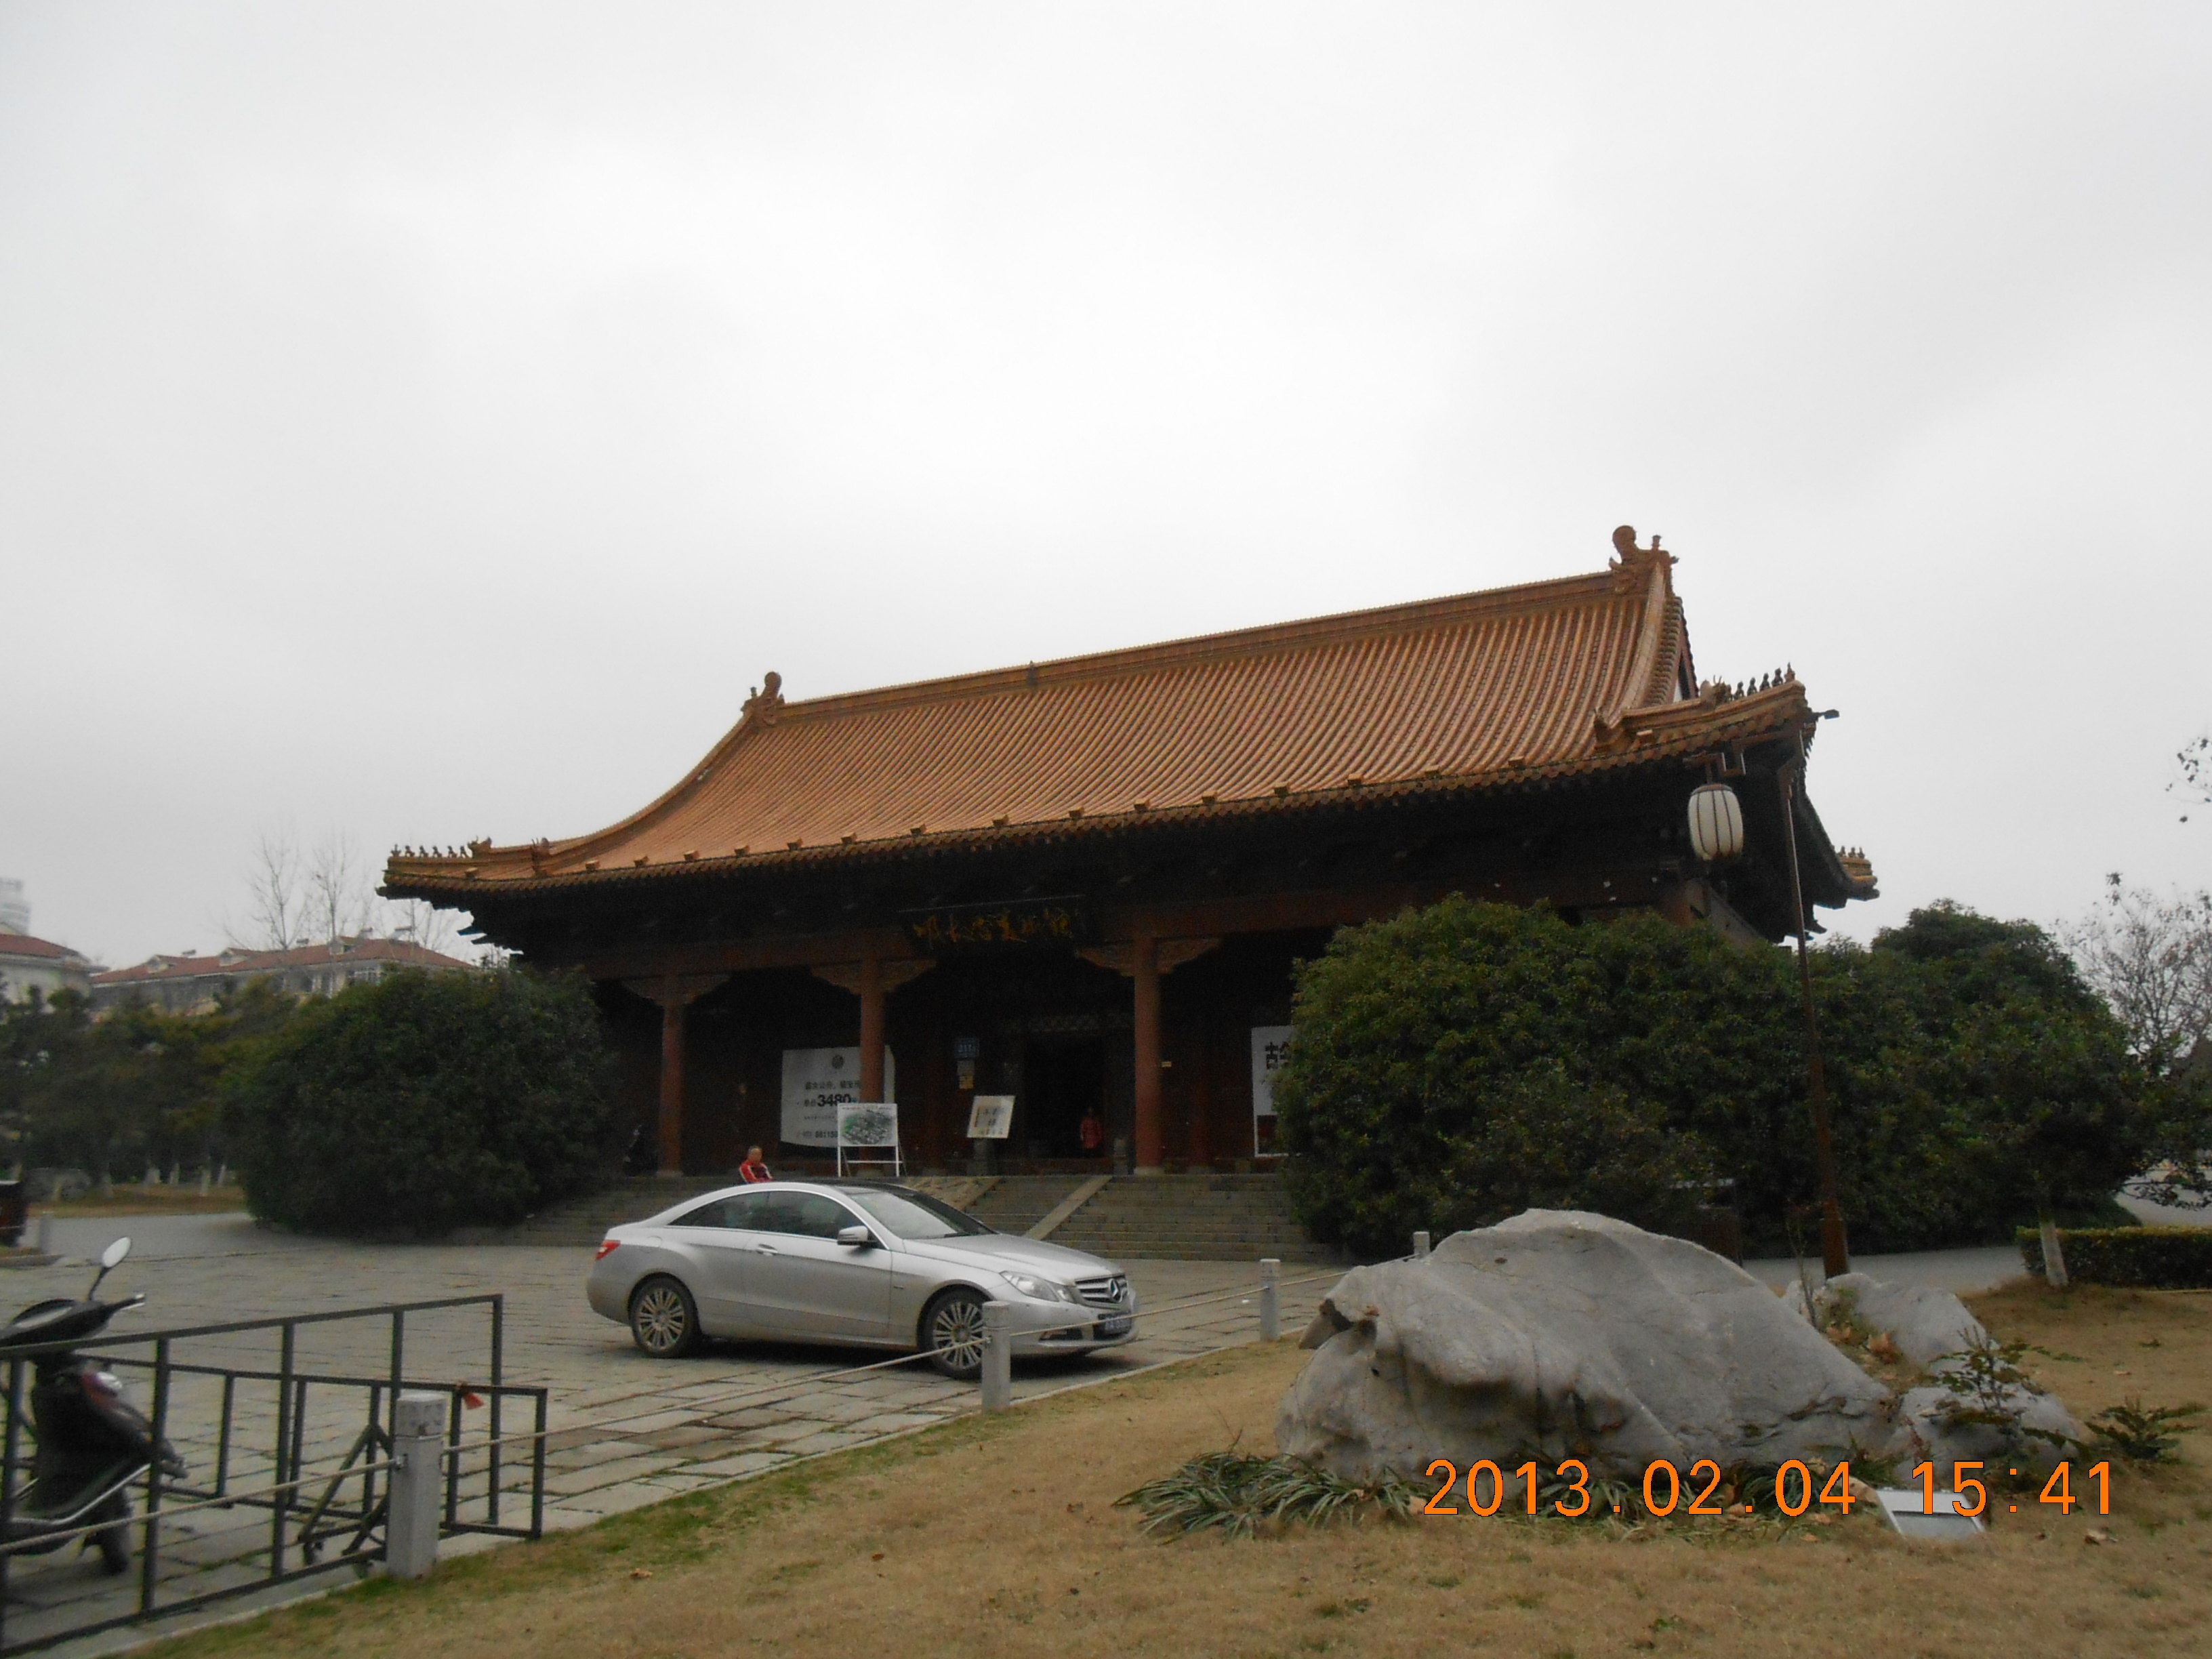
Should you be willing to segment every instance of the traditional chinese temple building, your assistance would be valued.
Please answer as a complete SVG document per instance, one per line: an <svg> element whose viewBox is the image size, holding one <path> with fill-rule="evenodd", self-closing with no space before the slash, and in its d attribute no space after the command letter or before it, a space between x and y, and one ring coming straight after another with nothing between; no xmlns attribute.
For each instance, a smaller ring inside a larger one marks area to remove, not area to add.
<svg viewBox="0 0 2212 1659"><path fill-rule="evenodd" d="M1794 928L1788 814L1808 907L1873 896L1866 859L1833 846L1801 786L1803 757L1819 719L1791 672L1734 687L1698 682L1668 555L1621 530L1609 568L1587 575L846 695L787 702L770 673L727 735L662 797L611 828L569 839L393 854L383 891L471 909L480 933L540 967L579 969L597 983L637 1110L665 1170L705 1173L732 1167L753 1142L789 1163L828 1155L837 1099L896 1100L908 1167L968 1168L975 1095L1015 1097L1005 1167L1156 1170L1265 1157L1273 1132L1267 1073L1288 1032L1293 963L1320 952L1334 929L1453 894L1553 906L1572 921L1648 909L1757 944ZM1692 787L1724 769L1742 802L1746 851L1720 872L1692 855L1685 805Z"/></svg>

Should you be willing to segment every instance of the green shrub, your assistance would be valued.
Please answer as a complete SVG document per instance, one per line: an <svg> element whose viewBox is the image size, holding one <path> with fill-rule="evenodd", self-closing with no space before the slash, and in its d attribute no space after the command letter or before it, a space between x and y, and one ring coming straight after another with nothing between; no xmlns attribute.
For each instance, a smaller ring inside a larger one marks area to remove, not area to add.
<svg viewBox="0 0 2212 1659"><path fill-rule="evenodd" d="M2212 1228L2159 1227L2061 1229L2058 1234L2069 1279L2106 1285L2175 1289L2212 1288ZM2045 1269L2039 1229L2021 1228L2015 1236L2028 1272L2040 1277Z"/></svg>
<svg viewBox="0 0 2212 1659"><path fill-rule="evenodd" d="M1455 897L1340 933L1297 974L1293 1044L1275 1089L1292 1199L1313 1237L1376 1256L1399 1253L1411 1231L1480 1225L1531 1205L1591 1208L1671 1231L1683 1183L1731 1178L1750 1249L1785 1249L1787 1212L1817 1197L1802 1009L1793 957L1644 915L1574 927L1550 911ZM1838 941L1812 954L1843 1206L1856 1249L1882 1251L2003 1240L2015 1219L2100 1202L2151 1157L2156 1127L2121 1026L2042 929L1938 904L1862 947Z"/></svg>
<svg viewBox="0 0 2212 1659"><path fill-rule="evenodd" d="M398 974L303 1007L235 1079L228 1116L249 1208L259 1218L311 1233L435 1235L463 1224L510 1224L545 1204L592 1186L613 1164L617 1128L597 1012L582 982L509 970L497 973Z"/></svg>

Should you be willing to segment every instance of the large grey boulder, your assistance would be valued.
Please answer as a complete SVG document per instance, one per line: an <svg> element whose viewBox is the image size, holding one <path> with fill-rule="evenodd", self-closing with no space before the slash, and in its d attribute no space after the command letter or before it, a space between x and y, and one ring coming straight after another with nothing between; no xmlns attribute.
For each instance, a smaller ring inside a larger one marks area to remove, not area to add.
<svg viewBox="0 0 2212 1659"><path fill-rule="evenodd" d="M1887 1333L1905 1359L1924 1369L1938 1359L1988 1340L1987 1331L1954 1293L1930 1286L1885 1284L1865 1273L1855 1272L1837 1276L1814 1288L1812 1322L1825 1328L1846 1310L1869 1333ZM1791 1285L1784 1303L1802 1317L1806 1316L1806 1300L1802 1285Z"/></svg>
<svg viewBox="0 0 2212 1659"><path fill-rule="evenodd" d="M1355 1480L1392 1470L1417 1478L1438 1456L1465 1468L1474 1460L1583 1458L1594 1474L1638 1479L1648 1463L1834 1458L1890 1440L1889 1395L1748 1273L1703 1248L1589 1212L1531 1210L1492 1227L1452 1235L1427 1258L1352 1269L1330 1291L1304 1341L1316 1354L1284 1399L1275 1431L1279 1449Z"/></svg>
<svg viewBox="0 0 2212 1659"><path fill-rule="evenodd" d="M1965 1398L1942 1385L1910 1389L1899 1403L1893 1438L1884 1449L1902 1477L1923 1460L1934 1462L1938 1483L1951 1485L1955 1461L1968 1458L1983 1463L1980 1477L1995 1485L2011 1469L2047 1476L2058 1462L2074 1457L2088 1443L2088 1433L2056 1395L2034 1390L2021 1381L2011 1381L1992 1389L1990 1399ZM1992 1421L1958 1421L1961 1410L2018 1419L2016 1431Z"/></svg>

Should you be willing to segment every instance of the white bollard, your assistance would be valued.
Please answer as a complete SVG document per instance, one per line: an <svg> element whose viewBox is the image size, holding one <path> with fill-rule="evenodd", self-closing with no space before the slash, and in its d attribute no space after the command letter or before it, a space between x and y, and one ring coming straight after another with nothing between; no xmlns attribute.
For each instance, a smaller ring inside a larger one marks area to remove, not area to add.
<svg viewBox="0 0 2212 1659"><path fill-rule="evenodd" d="M415 1579L428 1576L436 1561L444 1483L442 1451L449 1406L447 1395L423 1391L401 1393L396 1405L394 1437L386 1536L386 1570L392 1577Z"/></svg>
<svg viewBox="0 0 2212 1659"><path fill-rule="evenodd" d="M994 1301L984 1304L985 1344L980 1378L982 1409L987 1412L1005 1409L1012 1401L1011 1384L1010 1344L1006 1327L1007 1307L1002 1302Z"/></svg>
<svg viewBox="0 0 2212 1659"><path fill-rule="evenodd" d="M1279 1259L1262 1258L1260 1262L1261 1281L1259 1320L1261 1340L1270 1343L1277 1341L1280 1337Z"/></svg>
<svg viewBox="0 0 2212 1659"><path fill-rule="evenodd" d="M1415 1231L1413 1235L1413 1258L1418 1261L1427 1258L1431 1253L1431 1246L1430 1231L1425 1230Z"/></svg>
<svg viewBox="0 0 2212 1659"><path fill-rule="evenodd" d="M54 1217L49 1212L40 1214L36 1232L36 1250L40 1255L52 1255L52 1237Z"/></svg>

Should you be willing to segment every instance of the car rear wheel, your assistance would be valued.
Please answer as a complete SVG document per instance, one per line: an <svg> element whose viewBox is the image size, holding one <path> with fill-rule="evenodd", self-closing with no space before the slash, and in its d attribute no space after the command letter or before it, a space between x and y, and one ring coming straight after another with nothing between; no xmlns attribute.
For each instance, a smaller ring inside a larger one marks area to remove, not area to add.
<svg viewBox="0 0 2212 1659"><path fill-rule="evenodd" d="M947 1291L933 1300L924 1311L921 1328L921 1346L931 1354L933 1367L946 1377L971 1382L980 1375L985 1343L984 1298L974 1290L962 1288Z"/></svg>
<svg viewBox="0 0 2212 1659"><path fill-rule="evenodd" d="M690 1292L677 1279L658 1274L641 1282L631 1297L629 1322L636 1346L653 1358L678 1358L696 1351L701 1337L696 1305Z"/></svg>

